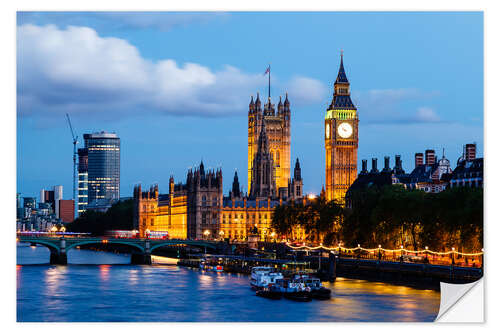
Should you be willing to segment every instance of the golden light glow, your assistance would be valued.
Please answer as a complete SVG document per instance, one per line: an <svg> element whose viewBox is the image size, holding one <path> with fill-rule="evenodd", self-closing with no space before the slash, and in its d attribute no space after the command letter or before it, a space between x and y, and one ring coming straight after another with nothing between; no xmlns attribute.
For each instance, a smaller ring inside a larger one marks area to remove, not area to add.
<svg viewBox="0 0 500 333"><path fill-rule="evenodd" d="M311 200L315 199L316 197L316 195L312 194L308 194L308 199Z"/></svg>
<svg viewBox="0 0 500 333"><path fill-rule="evenodd" d="M403 249L403 246L401 246L401 249L391 249L375 248L371 249L367 248L362 248L358 243L358 247L350 248L346 248L341 246L341 242L337 247L326 247L321 245L313 247L302 245L304 246L294 246L288 242L284 242L287 246L293 249L302 249L313 250L322 249L330 251L336 249L340 249L344 251L350 251L361 250L369 252L374 252L380 250L386 252L402 252L415 254L422 253L426 253L438 255L448 255L453 253L464 256L480 256L484 254L484 249L481 250L481 252L473 253L466 253L455 251L454 246L451 251L444 252L432 251L427 249L423 250L411 250Z"/></svg>

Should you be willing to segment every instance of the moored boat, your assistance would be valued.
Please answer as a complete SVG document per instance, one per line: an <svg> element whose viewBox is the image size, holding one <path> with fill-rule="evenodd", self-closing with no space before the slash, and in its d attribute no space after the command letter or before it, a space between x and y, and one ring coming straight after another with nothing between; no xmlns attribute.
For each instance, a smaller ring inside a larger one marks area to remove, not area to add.
<svg viewBox="0 0 500 333"><path fill-rule="evenodd" d="M268 287L270 285L276 284L277 280L283 279L283 275L275 270L275 269L271 267L258 266L252 268L251 273L250 286L251 284L252 289L257 290Z"/></svg>
<svg viewBox="0 0 500 333"><path fill-rule="evenodd" d="M256 295L261 297L270 298L268 299L278 300L282 298L283 297L283 293L280 291L274 286L269 286L271 287L266 287L256 291Z"/></svg>
<svg viewBox="0 0 500 333"><path fill-rule="evenodd" d="M276 286L277 290L282 292L284 297L291 300L305 302L312 300L312 296L310 292L310 288L306 287L303 280L294 278L290 279L282 279L278 280Z"/></svg>
<svg viewBox="0 0 500 333"><path fill-rule="evenodd" d="M284 293L284 297L291 300L303 302L307 302L312 300L312 297L311 292L305 291L297 291L295 292L288 292Z"/></svg>
<svg viewBox="0 0 500 333"><path fill-rule="evenodd" d="M322 286L320 279L313 277L308 274L297 274L294 279L300 280L304 282L304 286L309 289L312 297L319 300L326 300L331 298L331 290Z"/></svg>

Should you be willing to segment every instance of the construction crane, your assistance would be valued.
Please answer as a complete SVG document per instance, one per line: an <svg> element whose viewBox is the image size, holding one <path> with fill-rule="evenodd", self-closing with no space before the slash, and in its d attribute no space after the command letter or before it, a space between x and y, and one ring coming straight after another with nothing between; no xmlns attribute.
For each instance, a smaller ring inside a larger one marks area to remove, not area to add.
<svg viewBox="0 0 500 333"><path fill-rule="evenodd" d="M75 187L76 179L76 154L77 154L76 150L76 146L78 143L78 136L75 136L71 122L68 113L66 113L67 120L70 128L73 142L73 199L74 207L73 216L75 216L75 210L77 205L76 200L76 185Z"/></svg>

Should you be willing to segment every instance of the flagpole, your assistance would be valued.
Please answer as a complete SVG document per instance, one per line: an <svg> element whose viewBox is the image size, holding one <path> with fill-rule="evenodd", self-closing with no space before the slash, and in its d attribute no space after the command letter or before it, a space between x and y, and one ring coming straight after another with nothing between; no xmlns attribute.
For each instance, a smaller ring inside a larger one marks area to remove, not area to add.
<svg viewBox="0 0 500 333"><path fill-rule="evenodd" d="M269 65L269 76L268 81L269 79L268 84L268 97L270 100L270 78L271 74L270 63Z"/></svg>

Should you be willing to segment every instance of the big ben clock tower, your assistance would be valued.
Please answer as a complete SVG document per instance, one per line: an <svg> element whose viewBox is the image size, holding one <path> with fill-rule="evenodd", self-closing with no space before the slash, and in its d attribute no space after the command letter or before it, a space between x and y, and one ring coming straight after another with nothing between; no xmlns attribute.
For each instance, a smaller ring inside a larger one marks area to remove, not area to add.
<svg viewBox="0 0 500 333"><path fill-rule="evenodd" d="M326 183L326 196L327 200L337 200L343 204L346 192L357 176L358 125L359 121L356 108L351 100L350 93L350 85L345 73L343 63L343 54L341 51L341 59L339 71L334 86L334 93L332 102L326 112L325 119Z"/></svg>

